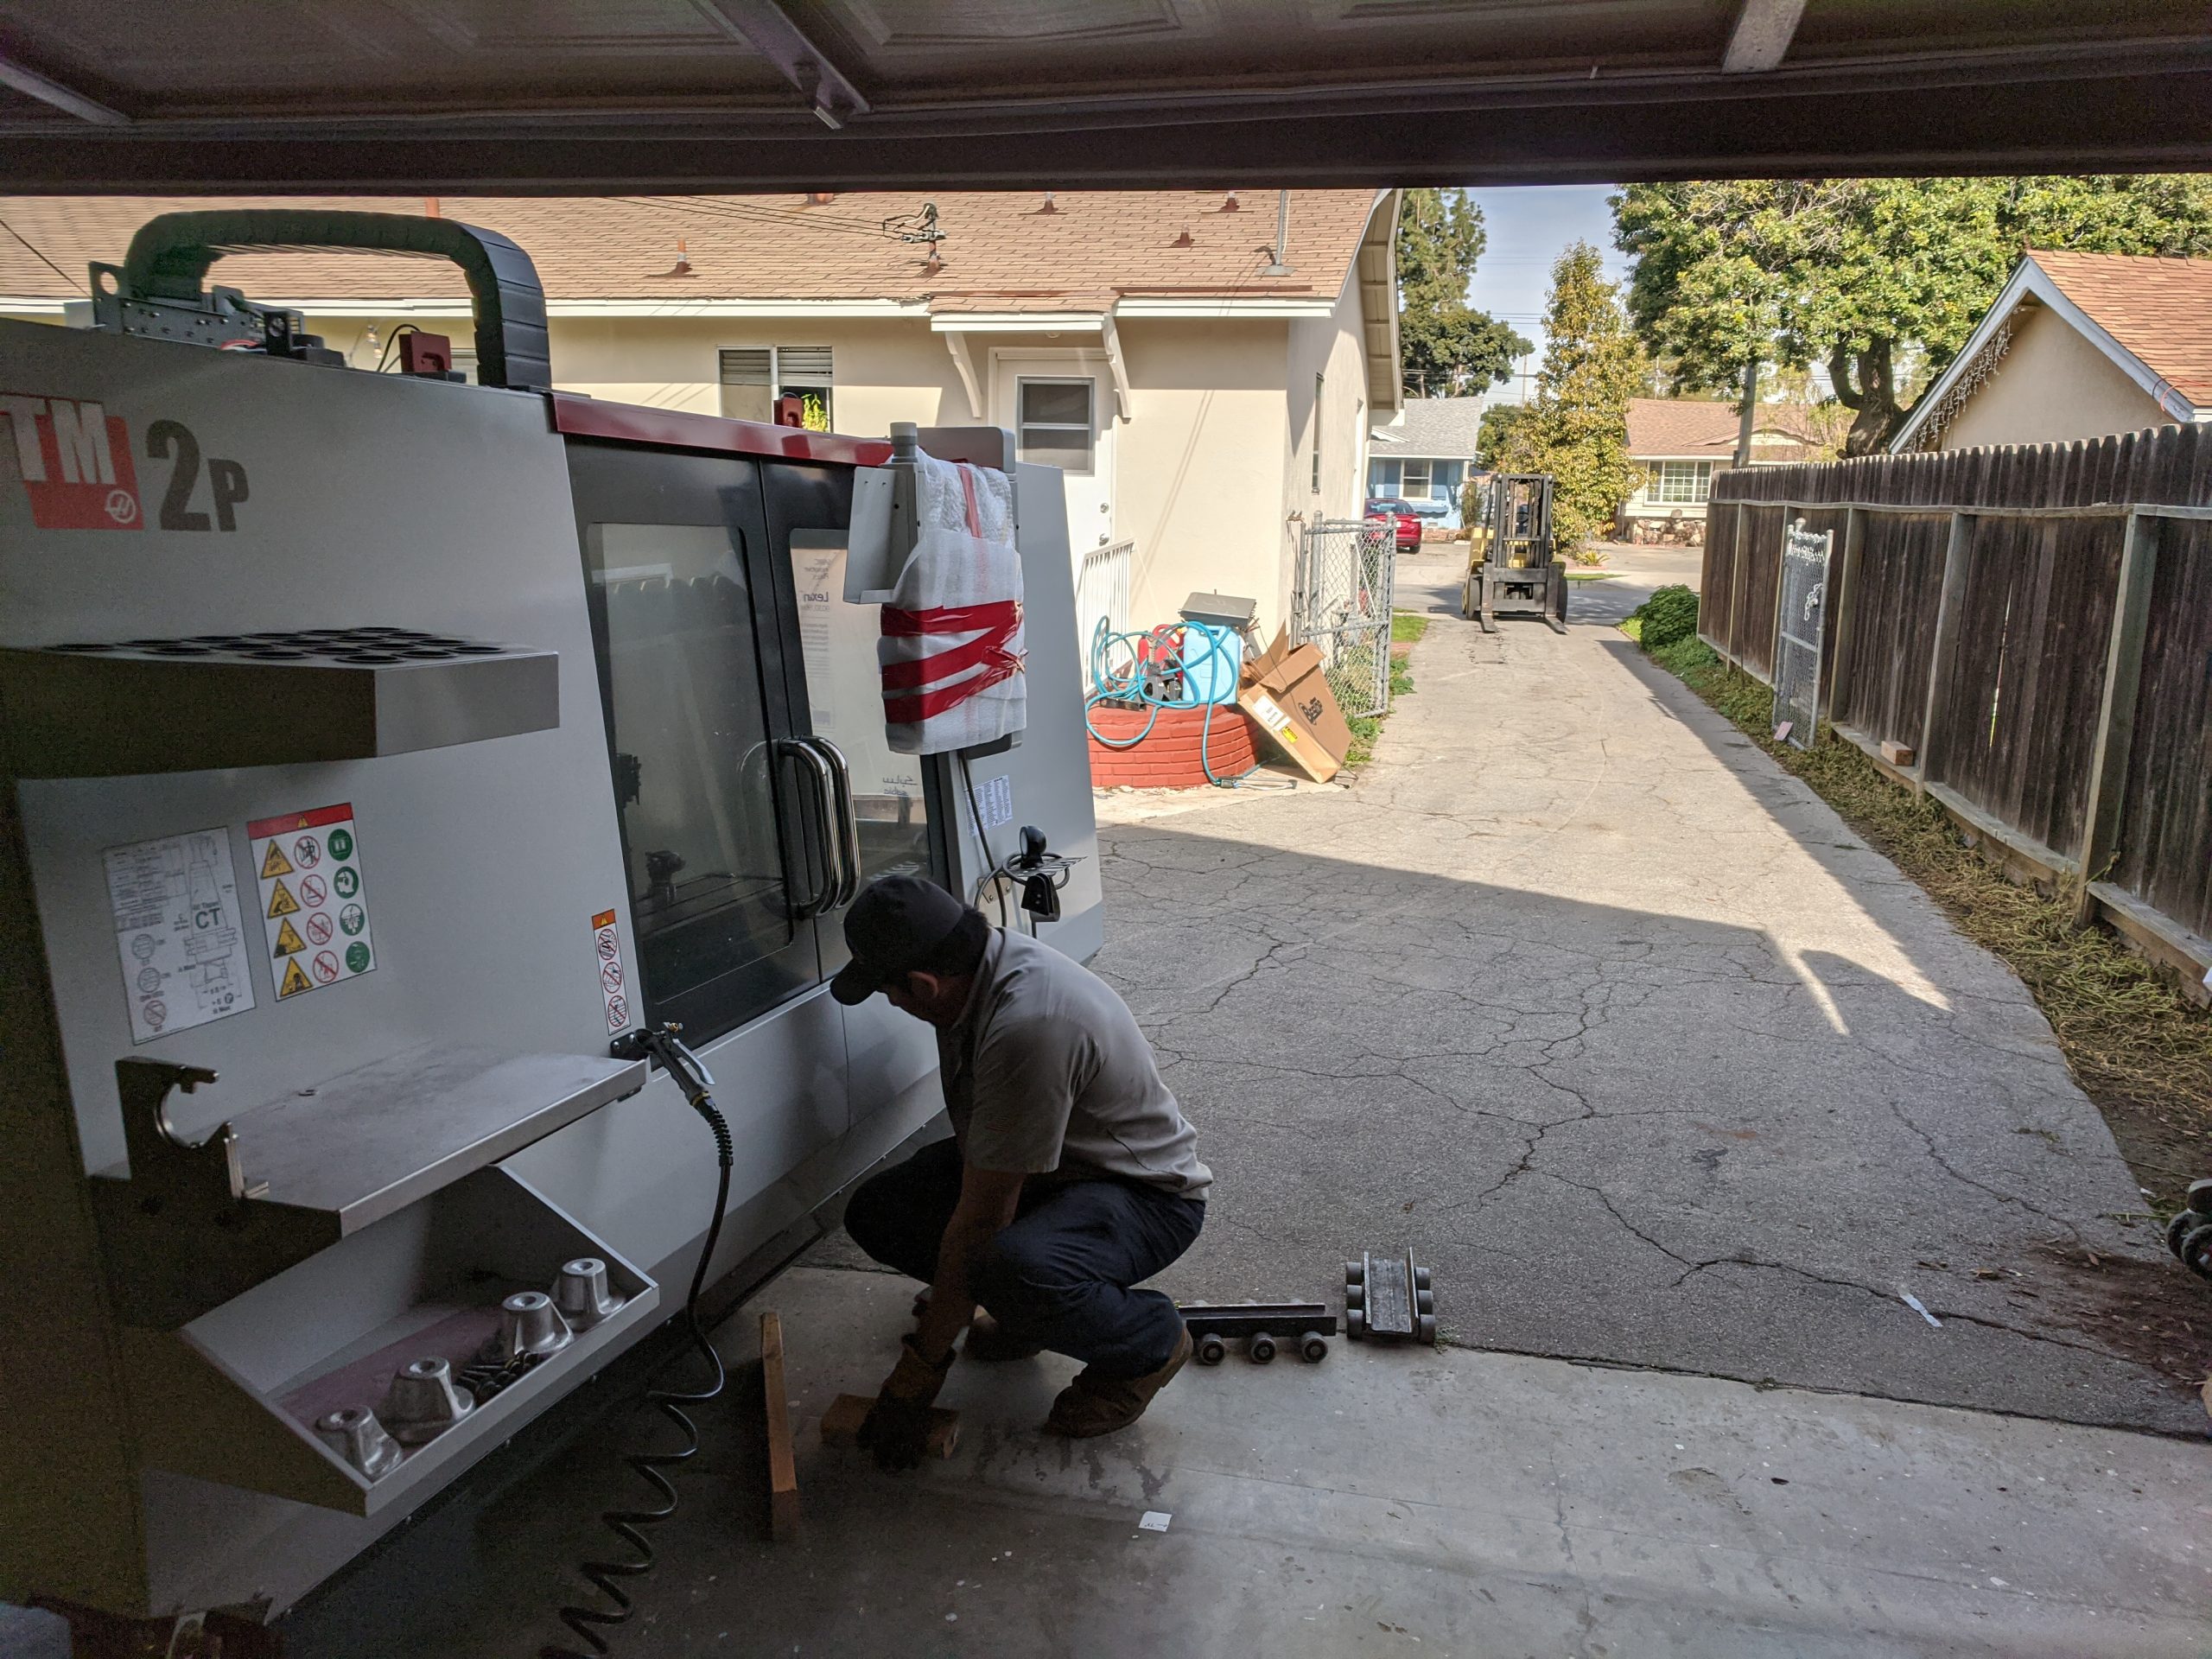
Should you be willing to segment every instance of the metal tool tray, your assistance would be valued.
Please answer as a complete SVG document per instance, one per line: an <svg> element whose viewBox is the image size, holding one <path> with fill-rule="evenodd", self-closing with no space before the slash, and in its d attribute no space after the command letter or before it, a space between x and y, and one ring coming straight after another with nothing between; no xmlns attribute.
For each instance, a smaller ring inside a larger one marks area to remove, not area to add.
<svg viewBox="0 0 2212 1659"><path fill-rule="evenodd" d="M92 1182L115 1296L127 1324L172 1329L305 1258L645 1085L647 1063L596 1056L428 1046L387 1058L234 1116L196 1147L170 1137L162 1124L170 1068L133 1059L118 1065L130 1164L97 1175Z"/></svg>
<svg viewBox="0 0 2212 1659"><path fill-rule="evenodd" d="M556 728L559 724L557 653L395 627L369 627L69 644L0 651L0 699L9 710L5 758L17 777L89 778L375 758Z"/></svg>
<svg viewBox="0 0 2212 1659"><path fill-rule="evenodd" d="M120 1330L122 1356L145 1465L365 1516L414 1503L454 1478L556 1398L599 1370L639 1327L658 1318L659 1289L652 1279L510 1170L480 1169L432 1196L416 1220L398 1220L350 1238L175 1331ZM377 1408L393 1373L412 1359L435 1353L461 1365L499 1325L500 1297L514 1288L545 1289L563 1261L587 1254L604 1260L624 1304L427 1443L409 1447L399 1466L373 1481L349 1465L316 1436L315 1420L338 1404ZM373 1287L410 1286L389 1303Z"/></svg>

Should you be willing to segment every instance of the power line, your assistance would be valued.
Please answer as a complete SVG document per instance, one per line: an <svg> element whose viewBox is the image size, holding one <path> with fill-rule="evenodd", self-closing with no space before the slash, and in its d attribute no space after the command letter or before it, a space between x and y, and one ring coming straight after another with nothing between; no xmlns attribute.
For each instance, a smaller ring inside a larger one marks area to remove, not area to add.
<svg viewBox="0 0 2212 1659"><path fill-rule="evenodd" d="M77 281L14 228L4 218L0 218L0 229L5 229L9 235L65 282L74 287Z"/></svg>

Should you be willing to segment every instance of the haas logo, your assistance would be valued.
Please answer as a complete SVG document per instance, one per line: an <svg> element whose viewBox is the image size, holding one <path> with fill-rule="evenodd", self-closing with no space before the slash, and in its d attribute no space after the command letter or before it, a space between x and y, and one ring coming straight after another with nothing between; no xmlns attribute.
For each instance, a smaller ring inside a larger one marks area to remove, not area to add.
<svg viewBox="0 0 2212 1659"><path fill-rule="evenodd" d="M108 416L99 403L14 394L0 394L0 411L10 419L17 469L29 499L35 524L41 529L138 530L143 520L127 426L123 417Z"/></svg>

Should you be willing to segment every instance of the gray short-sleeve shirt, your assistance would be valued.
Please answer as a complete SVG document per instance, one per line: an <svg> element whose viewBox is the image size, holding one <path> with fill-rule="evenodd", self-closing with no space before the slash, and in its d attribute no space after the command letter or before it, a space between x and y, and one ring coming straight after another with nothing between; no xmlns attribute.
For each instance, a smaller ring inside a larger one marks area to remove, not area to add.
<svg viewBox="0 0 2212 1659"><path fill-rule="evenodd" d="M1212 1177L1195 1154L1196 1135L1160 1077L1153 1052L1128 1009L1113 989L1081 963L1026 936L994 928L968 1006L957 1024L938 1033L942 1077L948 1111L965 1160L978 1169L1071 1179L1103 1175L1141 1182L1195 1201L1205 1198Z"/></svg>

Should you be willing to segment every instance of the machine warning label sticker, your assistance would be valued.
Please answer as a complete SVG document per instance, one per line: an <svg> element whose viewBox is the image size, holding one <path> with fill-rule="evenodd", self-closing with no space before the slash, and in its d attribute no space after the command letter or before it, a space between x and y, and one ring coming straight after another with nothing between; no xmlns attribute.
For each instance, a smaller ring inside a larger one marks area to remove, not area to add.
<svg viewBox="0 0 2212 1659"><path fill-rule="evenodd" d="M342 804L250 822L247 828L259 891L260 912L280 1001L367 973L375 966L367 899L352 806Z"/></svg>
<svg viewBox="0 0 2212 1659"><path fill-rule="evenodd" d="M219 827L105 849L104 862L135 1045L254 1008L256 1003L246 957L247 933L240 909L228 828Z"/></svg>
<svg viewBox="0 0 2212 1659"><path fill-rule="evenodd" d="M604 1002L607 1029L610 1033L620 1033L631 1024L630 990L625 978L616 912L611 911L595 913L590 919L594 935L594 955Z"/></svg>

